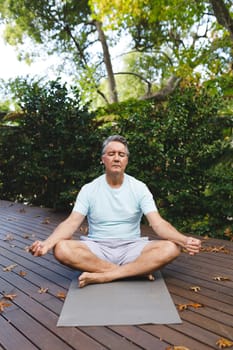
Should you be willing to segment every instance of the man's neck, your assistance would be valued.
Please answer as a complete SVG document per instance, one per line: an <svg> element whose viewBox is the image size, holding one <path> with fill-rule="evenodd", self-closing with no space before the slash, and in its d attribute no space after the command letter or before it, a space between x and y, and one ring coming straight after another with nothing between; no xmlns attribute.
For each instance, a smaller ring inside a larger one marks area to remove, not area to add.
<svg viewBox="0 0 233 350"><path fill-rule="evenodd" d="M113 188L117 188L121 187L122 183L123 185L124 178L124 174L119 174L115 175L111 174L111 175L106 173L106 180L109 186Z"/></svg>

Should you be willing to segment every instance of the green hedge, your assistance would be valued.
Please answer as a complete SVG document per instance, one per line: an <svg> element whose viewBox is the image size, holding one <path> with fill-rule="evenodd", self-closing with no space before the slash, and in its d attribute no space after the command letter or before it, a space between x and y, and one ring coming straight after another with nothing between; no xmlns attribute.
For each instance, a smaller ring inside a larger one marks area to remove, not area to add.
<svg viewBox="0 0 233 350"><path fill-rule="evenodd" d="M230 137L224 137L231 132L232 118L217 116L224 100L219 96L213 96L204 89L198 89L194 87L186 87L175 92L166 103L156 104L143 101L137 102L133 101L111 106L107 109L100 111L100 115L111 118L115 117L115 121L109 125L106 135L111 132L123 134L129 140L130 156L128 172L147 183L153 193L161 213L169 220L183 231L201 234L218 235L223 236L226 228L232 230L233 177L232 160L232 150Z"/></svg>
<svg viewBox="0 0 233 350"><path fill-rule="evenodd" d="M123 134L129 140L130 158L127 172L147 183L153 194L162 215L183 231L200 234L210 234L216 236L224 236L224 230L232 232L232 198L233 192L232 151L230 134L232 120L228 117L220 117L219 112L223 102L220 96L213 96L203 89L192 87L187 87L176 91L167 102L157 104L147 101L129 101L119 104L114 104L93 113L88 112L88 106L81 106L79 94L76 90L72 90L72 98L65 86L58 81L47 83L18 81L14 86L16 96L21 106L22 112L7 126L2 124L0 139L0 193L2 199L21 200L38 205L42 205L60 209L70 209L81 186L100 174L102 170L100 163L100 149L103 139L113 133Z"/></svg>
<svg viewBox="0 0 233 350"><path fill-rule="evenodd" d="M19 99L23 113L14 119L14 123L7 127L2 128L0 139L1 152L1 198L13 200L17 199L38 205L42 205L59 209L66 209L70 207L79 189L86 181L90 181L98 172L99 165L95 158L99 156L97 149L99 148L96 124L94 120L94 115L89 113L86 107L81 107L79 93L74 89L72 99L65 85L61 85L57 80L43 86L39 81L28 84L24 81L19 81L17 87Z"/></svg>

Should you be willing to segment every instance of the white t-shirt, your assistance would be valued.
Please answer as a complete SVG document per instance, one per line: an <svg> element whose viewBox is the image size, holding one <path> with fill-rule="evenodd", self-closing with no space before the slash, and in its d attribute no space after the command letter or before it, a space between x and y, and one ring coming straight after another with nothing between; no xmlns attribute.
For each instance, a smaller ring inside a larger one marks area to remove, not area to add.
<svg viewBox="0 0 233 350"><path fill-rule="evenodd" d="M73 210L87 216L89 227L88 237L96 240L109 239L124 239L128 240L141 238L140 225L142 215L150 212L157 211L157 208L152 195L147 186L142 182L127 174L124 174L124 181L120 188L114 189L108 185L105 174L104 174L82 187L77 197Z"/></svg>

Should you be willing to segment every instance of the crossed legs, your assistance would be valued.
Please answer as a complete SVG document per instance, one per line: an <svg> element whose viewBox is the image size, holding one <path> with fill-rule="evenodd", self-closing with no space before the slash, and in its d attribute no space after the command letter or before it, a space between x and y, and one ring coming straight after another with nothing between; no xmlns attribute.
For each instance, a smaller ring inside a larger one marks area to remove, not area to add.
<svg viewBox="0 0 233 350"><path fill-rule="evenodd" d="M89 284L109 282L115 280L135 276L147 275L170 262L178 256L180 252L180 248L175 243L168 241L149 241L138 258L131 262L123 265L117 265L99 258L91 252L91 250L82 242L71 240L62 240L54 247L54 254L57 260L59 260L62 264L67 265L75 269L84 271L79 277L79 286L83 287Z"/></svg>

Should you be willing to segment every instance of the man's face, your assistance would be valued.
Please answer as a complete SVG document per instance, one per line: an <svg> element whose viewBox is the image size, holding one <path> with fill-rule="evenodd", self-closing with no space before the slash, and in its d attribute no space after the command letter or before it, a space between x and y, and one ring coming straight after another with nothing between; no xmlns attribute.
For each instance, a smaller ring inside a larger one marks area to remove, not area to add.
<svg viewBox="0 0 233 350"><path fill-rule="evenodd" d="M105 150L105 152L102 156L102 161L105 167L106 173L111 174L123 174L128 163L128 155L127 155L125 146L120 142L116 141L111 141L107 146Z"/></svg>

